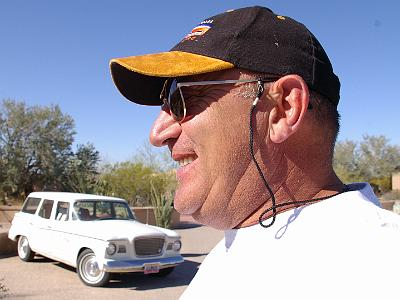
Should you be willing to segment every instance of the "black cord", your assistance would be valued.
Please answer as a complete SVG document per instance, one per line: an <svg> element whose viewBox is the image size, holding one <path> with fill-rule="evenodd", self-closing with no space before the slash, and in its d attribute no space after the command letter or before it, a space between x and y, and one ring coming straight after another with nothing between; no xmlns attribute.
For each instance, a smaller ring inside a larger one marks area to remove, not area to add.
<svg viewBox="0 0 400 300"><path fill-rule="evenodd" d="M337 193L333 195L312 199L299 201L292 201L274 205L274 206L267 209L260 215L259 220L260 225L264 227L268 227L272 226L273 222L267 226L263 224L262 223L264 215L268 213L269 211L274 210L276 215L276 207L277 208L278 208L294 204L297 205L294 207L297 207L314 202L325 200L333 197L348 191L348 189L344 189L344 190ZM274 218L276 218L275 214Z"/></svg>
<svg viewBox="0 0 400 300"><path fill-rule="evenodd" d="M276 204L275 196L264 175L256 159L254 152L254 143L253 120L253 115L258 101L261 97L264 91L264 82L260 79L258 82L258 93L256 99L253 104L250 111L249 122L249 144L250 152L252 159L255 164L261 178L270 195L272 206L261 213L259 217L259 223L262 227L266 228L270 227L275 223L277 214L277 208L295 204L295 208L306 204L328 199L332 197L348 191L348 188L344 189L344 190L333 195L313 199L287 202L279 204ZM266 214L272 210L272 218L271 222L267 225L263 224L263 219Z"/></svg>
<svg viewBox="0 0 400 300"><path fill-rule="evenodd" d="M253 104L250 113L250 122L249 126L250 138L249 140L250 152L252 158L260 175L260 176L264 183L271 197L272 205L272 206L267 212L263 212L259 218L259 222L262 227L267 228L273 225L275 221L277 212L276 209L276 202L274 194L271 189L255 157L253 145L254 144L252 119L254 110L256 106L257 105ZM263 225L261 217L262 217L268 212L271 210L273 210L272 219L271 223L267 225Z"/></svg>

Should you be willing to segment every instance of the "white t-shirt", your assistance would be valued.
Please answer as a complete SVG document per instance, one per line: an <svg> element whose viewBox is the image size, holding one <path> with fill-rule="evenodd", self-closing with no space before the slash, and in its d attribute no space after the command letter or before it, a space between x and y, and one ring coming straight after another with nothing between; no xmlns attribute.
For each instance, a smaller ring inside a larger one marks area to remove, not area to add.
<svg viewBox="0 0 400 300"><path fill-rule="evenodd" d="M257 224L246 228L225 231L225 237L206 257L195 277L182 295L180 300L195 299L350 299L400 299L400 216L377 207L378 201L369 185L364 183L349 184L350 191L311 205L290 210L278 215L275 224L269 228L264 228Z"/></svg>

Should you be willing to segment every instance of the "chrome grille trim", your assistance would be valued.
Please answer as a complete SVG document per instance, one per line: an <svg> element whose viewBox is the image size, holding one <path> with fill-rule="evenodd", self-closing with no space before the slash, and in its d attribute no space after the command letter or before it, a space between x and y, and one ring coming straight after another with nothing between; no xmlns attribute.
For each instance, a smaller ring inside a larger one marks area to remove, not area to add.
<svg viewBox="0 0 400 300"><path fill-rule="evenodd" d="M134 247L136 255L139 257L158 256L163 254L165 239L162 237L139 237L134 240Z"/></svg>

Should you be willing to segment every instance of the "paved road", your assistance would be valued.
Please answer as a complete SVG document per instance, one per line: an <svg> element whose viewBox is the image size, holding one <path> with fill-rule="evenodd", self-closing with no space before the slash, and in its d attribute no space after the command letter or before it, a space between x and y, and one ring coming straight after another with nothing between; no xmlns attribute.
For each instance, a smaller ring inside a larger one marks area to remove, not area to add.
<svg viewBox="0 0 400 300"><path fill-rule="evenodd" d="M0 258L0 282L9 289L9 294L5 299L100 299L138 299L178 299L197 271L198 267L206 255L211 249L223 236L222 232L203 226L189 225L184 228L175 230L182 236L183 247L181 252L186 261L176 268L170 276L161 279L148 277L142 274L135 274L115 275L109 285L103 288L90 288L81 283L74 269L63 264L44 258L39 257L32 263L22 262L17 256Z"/></svg>

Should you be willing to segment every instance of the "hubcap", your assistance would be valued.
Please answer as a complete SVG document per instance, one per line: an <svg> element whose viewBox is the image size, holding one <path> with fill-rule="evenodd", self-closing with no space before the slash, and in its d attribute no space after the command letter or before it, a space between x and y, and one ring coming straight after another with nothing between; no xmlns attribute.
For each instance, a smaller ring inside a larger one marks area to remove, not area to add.
<svg viewBox="0 0 400 300"><path fill-rule="evenodd" d="M85 255L81 261L81 272L82 276L85 280L86 281L91 283L95 283L101 280L103 275L103 271L101 271L97 262L96 259L95 255L91 253L92 254L89 254Z"/></svg>
<svg viewBox="0 0 400 300"><path fill-rule="evenodd" d="M27 254L29 245L28 241L25 236L20 239L18 250L20 258L21 257L25 258Z"/></svg>

